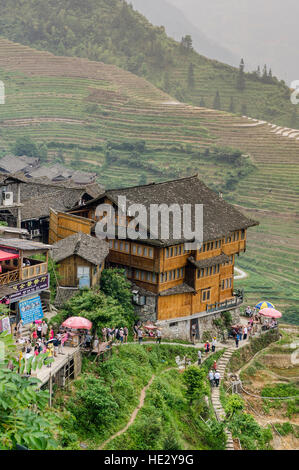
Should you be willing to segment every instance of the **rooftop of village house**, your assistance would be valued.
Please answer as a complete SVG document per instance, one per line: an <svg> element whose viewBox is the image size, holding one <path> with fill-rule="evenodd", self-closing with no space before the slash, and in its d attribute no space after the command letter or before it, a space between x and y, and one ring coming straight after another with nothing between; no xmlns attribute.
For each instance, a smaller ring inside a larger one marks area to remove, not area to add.
<svg viewBox="0 0 299 470"><path fill-rule="evenodd" d="M25 239L15 238L0 238L0 248L3 247L15 249L15 250L26 251L42 252L50 250L52 247L52 245L50 245Z"/></svg>
<svg viewBox="0 0 299 470"><path fill-rule="evenodd" d="M118 200L118 196L126 196L127 207L132 204L142 204L148 210L151 204L165 204L169 207L173 204L177 204L181 207L186 204L190 204L193 208L195 204L203 204L203 241L215 240L235 231L248 228L260 224L244 215L232 205L223 200L217 193L206 186L198 177L198 175L194 175L189 177L177 179L170 181L112 190L108 190L102 195L86 203L87 207L103 201L104 197L108 198L117 205ZM170 222L170 232L168 241L159 237L157 240L158 244L167 246L176 243L184 243L186 239L178 240L172 237L171 228L172 224ZM191 221L194 228L194 211L192 210L192 214ZM155 244L155 240L147 240L148 243Z"/></svg>
<svg viewBox="0 0 299 470"><path fill-rule="evenodd" d="M61 240L53 245L52 246L52 252L51 256L55 262L59 262L73 255L77 255L95 265L100 265L105 259L109 252L109 244L104 240L79 232L66 238Z"/></svg>

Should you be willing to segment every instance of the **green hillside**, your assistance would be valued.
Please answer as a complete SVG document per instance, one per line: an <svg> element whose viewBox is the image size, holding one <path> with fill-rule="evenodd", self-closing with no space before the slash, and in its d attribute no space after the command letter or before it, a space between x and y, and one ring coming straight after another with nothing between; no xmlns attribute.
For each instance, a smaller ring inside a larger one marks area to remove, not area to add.
<svg viewBox="0 0 299 470"><path fill-rule="evenodd" d="M245 285L250 304L266 297L289 314L285 319L296 322L298 295L295 284L298 273L298 262L294 254L298 248L298 232L296 224L296 213L298 205L298 165L299 133L217 110L196 107L180 103L142 78L115 66L79 58L58 57L48 52L39 51L0 38L0 79L5 82L6 104L0 106L0 147L6 153L19 136L28 136L38 143L47 143L50 164L59 152L63 153L66 164L85 169L94 169L99 175L99 180L108 188L169 179L196 173L212 188L222 191L226 199L240 206L261 222L259 227L250 230L247 252L236 261L250 276L237 284Z"/></svg>
<svg viewBox="0 0 299 470"><path fill-rule="evenodd" d="M290 101L290 93L285 84L270 76L260 77L255 73L244 74L244 83L237 85L239 72L235 68L204 57L193 51L191 43L187 40L180 44L167 37L163 27L154 27L140 14L122 0L59 0L46 2L42 0L1 0L0 34L8 39L61 55L84 57L109 64L113 64L144 77L157 86L181 101L243 114L294 128L299 128L298 117L295 112L295 108ZM214 101L218 90L221 99Z"/></svg>

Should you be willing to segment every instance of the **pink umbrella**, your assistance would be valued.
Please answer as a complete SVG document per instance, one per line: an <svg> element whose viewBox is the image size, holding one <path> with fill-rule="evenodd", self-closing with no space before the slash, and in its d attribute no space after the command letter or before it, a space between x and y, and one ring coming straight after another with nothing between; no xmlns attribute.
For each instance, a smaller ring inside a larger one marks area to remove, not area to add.
<svg viewBox="0 0 299 470"><path fill-rule="evenodd" d="M35 320L36 325L37 324L41 324L42 322L42 320L38 319L39 320Z"/></svg>
<svg viewBox="0 0 299 470"><path fill-rule="evenodd" d="M278 318L282 317L282 313L277 310L273 308L265 308L261 310L260 309L259 314L268 317L274 318Z"/></svg>
<svg viewBox="0 0 299 470"><path fill-rule="evenodd" d="M62 326L69 328L76 329L85 329L89 330L92 328L92 324L90 321L83 317L71 317L62 323Z"/></svg>
<svg viewBox="0 0 299 470"><path fill-rule="evenodd" d="M151 330L159 328L158 327L154 325L150 324L148 325L144 325L143 324L144 328Z"/></svg>

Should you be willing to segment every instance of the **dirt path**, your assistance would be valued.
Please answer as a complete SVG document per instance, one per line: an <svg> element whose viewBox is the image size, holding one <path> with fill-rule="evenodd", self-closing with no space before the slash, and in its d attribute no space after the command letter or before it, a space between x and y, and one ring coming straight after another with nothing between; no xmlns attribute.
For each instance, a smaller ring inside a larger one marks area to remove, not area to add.
<svg viewBox="0 0 299 470"><path fill-rule="evenodd" d="M100 446L98 450L100 450L104 449L107 444L114 439L119 436L126 432L128 428L132 425L135 420L140 409L143 407L146 395L146 393L148 389L151 385L156 375L154 374L151 378L147 385L143 388L140 395L139 404L134 410L132 413L130 418L128 422L124 428L116 433L108 439Z"/></svg>

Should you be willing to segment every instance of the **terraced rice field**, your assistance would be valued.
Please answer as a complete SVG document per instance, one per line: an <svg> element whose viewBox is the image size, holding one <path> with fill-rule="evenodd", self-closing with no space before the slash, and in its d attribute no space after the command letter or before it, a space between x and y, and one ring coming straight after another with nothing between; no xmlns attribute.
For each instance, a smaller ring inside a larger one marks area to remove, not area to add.
<svg viewBox="0 0 299 470"><path fill-rule="evenodd" d="M238 260L239 266L249 273L249 277L237 283L246 287L249 301L255 301L265 296L283 309L287 308L294 321L298 296L295 283L298 272L296 255L298 235L297 227L299 134L294 131L276 127L267 123L223 112L180 103L143 79L114 66L82 59L57 57L49 53L35 50L0 38L0 78L6 85L6 104L0 107L0 147L7 150L19 135L28 135L38 142L44 141L49 145L51 157L60 148L64 149L66 161L71 164L76 159L79 167L94 169L99 173L101 182L108 187L136 184L145 173L148 181L156 181L198 172L200 177L211 186L224 187L233 169L224 161L216 165L212 160L197 158L187 150L206 149L214 145L234 147L248 155L255 166L255 171L241 178L238 186L224 192L226 199L250 211L250 215L261 222L260 226L250 230L247 253ZM130 152L123 152L121 161L105 160L106 142L130 142L139 140L146 141L143 166L129 162Z"/></svg>

